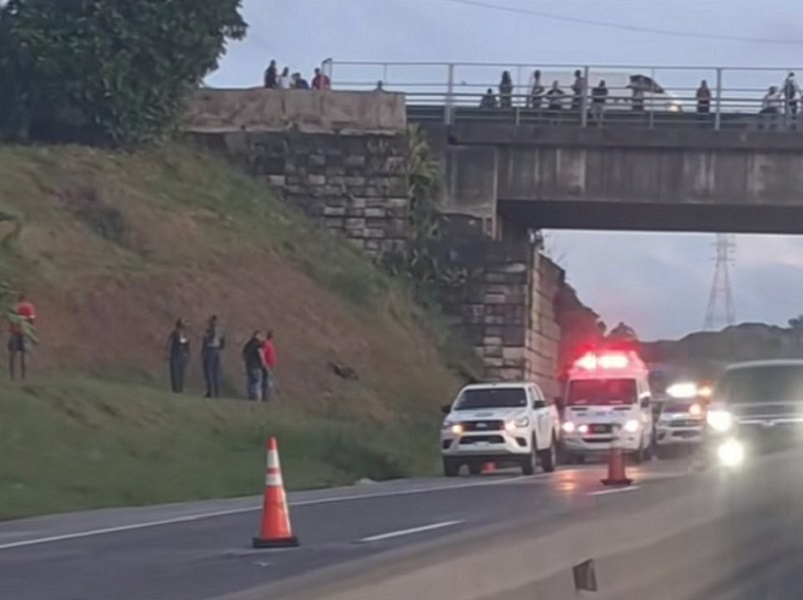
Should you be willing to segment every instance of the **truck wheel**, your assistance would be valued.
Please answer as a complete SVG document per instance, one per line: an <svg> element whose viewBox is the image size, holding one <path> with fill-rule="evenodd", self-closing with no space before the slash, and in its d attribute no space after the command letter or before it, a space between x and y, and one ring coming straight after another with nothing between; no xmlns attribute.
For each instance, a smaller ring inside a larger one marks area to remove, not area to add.
<svg viewBox="0 0 803 600"><path fill-rule="evenodd" d="M550 473L555 471L557 461L555 440L552 438L550 445L546 450L539 451L539 455L542 468L545 473Z"/></svg>
<svg viewBox="0 0 803 600"><path fill-rule="evenodd" d="M538 452L535 438L533 436L531 443L531 451L528 455L524 460L522 464L522 470L523 474L528 476L534 474L536 469L537 463L537 456Z"/></svg>
<svg viewBox="0 0 803 600"><path fill-rule="evenodd" d="M481 474L482 470L482 464L478 462L469 462L468 465L469 473L475 476Z"/></svg>
<svg viewBox="0 0 803 600"><path fill-rule="evenodd" d="M444 475L447 477L455 477L459 475L460 463L455 460L451 458L443 458L443 465Z"/></svg>

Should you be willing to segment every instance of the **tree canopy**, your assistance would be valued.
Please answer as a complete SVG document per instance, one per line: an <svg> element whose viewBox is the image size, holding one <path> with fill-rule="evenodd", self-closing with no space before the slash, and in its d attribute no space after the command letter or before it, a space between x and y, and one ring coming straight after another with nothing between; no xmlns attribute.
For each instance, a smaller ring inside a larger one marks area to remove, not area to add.
<svg viewBox="0 0 803 600"><path fill-rule="evenodd" d="M198 88L204 77L216 68L229 40L243 39L247 26L240 14L241 0L9 0L0 10L0 136L13 139L25 138L46 139L63 127L82 131L87 139L117 143L134 143L158 137L171 128L182 115L188 93Z"/></svg>

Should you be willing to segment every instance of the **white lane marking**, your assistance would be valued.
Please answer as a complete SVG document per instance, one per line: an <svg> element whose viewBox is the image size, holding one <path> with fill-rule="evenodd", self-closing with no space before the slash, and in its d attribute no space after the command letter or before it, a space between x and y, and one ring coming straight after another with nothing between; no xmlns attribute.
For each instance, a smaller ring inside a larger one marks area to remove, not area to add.
<svg viewBox="0 0 803 600"><path fill-rule="evenodd" d="M23 547L129 531L190 522L257 511L262 509L261 504L253 506L195 514L172 518L90 530L24 540L0 544L0 551ZM362 494L357 494L290 502L291 507L309 506L376 498L400 496L429 493L474 487L497 485L525 480L541 479L552 475L544 473L538 475L514 477L483 481L476 480L468 483L452 485L445 485Z"/></svg>
<svg viewBox="0 0 803 600"><path fill-rule="evenodd" d="M0 544L0 550L4 550L22 547L97 536L101 535L155 527L201 520L220 516L224 516L256 511L262 507L244 507L246 508L224 510L154 521L83 531L18 541L4 544Z"/></svg>
<svg viewBox="0 0 803 600"><path fill-rule="evenodd" d="M633 485L631 486L625 487L606 490L597 491L588 493L587 495L592 496L599 496L634 491L640 489L638 485Z"/></svg>
<svg viewBox="0 0 803 600"><path fill-rule="evenodd" d="M358 542L365 543L369 543L403 536L430 531L464 523L464 520L456 520L452 521L448 521L402 530L395 531L363 538Z"/></svg>

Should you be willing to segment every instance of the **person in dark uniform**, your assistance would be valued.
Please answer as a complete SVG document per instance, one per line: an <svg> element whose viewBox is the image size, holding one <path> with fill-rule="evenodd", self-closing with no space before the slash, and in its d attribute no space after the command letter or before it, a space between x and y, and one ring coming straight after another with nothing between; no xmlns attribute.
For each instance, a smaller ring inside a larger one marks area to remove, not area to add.
<svg viewBox="0 0 803 600"><path fill-rule="evenodd" d="M202 362L204 377L206 385L206 392L205 397L219 397L221 362L221 354L225 347L225 337L221 332L218 325L218 319L216 315L212 315L209 320L207 328L204 333L202 340Z"/></svg>
<svg viewBox="0 0 803 600"><path fill-rule="evenodd" d="M263 342L260 331L255 331L250 339L243 348L242 353L246 375L246 379L247 395L249 400L261 400L263 391L263 374L265 367L263 352Z"/></svg>
<svg viewBox="0 0 803 600"><path fill-rule="evenodd" d="M184 389L184 385L186 370L190 353L190 342L186 335L184 322L180 319L176 321L175 327L168 338L167 347L171 389L175 393L182 393Z"/></svg>

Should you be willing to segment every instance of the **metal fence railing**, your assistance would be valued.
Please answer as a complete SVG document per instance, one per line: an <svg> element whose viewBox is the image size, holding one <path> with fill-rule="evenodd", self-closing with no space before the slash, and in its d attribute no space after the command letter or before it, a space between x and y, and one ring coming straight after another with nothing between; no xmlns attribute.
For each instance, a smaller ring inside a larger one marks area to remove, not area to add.
<svg viewBox="0 0 803 600"><path fill-rule="evenodd" d="M790 68L595 66L462 63L364 62L337 61L329 59L322 64L335 89L381 90L406 93L409 117L416 120L436 120L452 123L462 120L479 119L518 123L569 124L583 126L632 125L642 127L697 127L714 129L747 128L778 130L797 130L798 110L803 108L800 89L796 87L794 97L785 96L787 76L803 70ZM707 102L698 93L704 81L708 90ZM508 86L501 85L503 71L509 75Z"/></svg>

